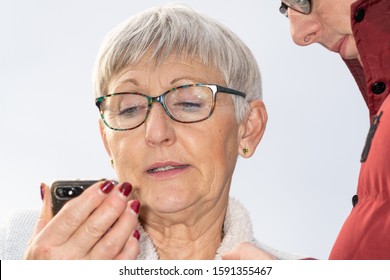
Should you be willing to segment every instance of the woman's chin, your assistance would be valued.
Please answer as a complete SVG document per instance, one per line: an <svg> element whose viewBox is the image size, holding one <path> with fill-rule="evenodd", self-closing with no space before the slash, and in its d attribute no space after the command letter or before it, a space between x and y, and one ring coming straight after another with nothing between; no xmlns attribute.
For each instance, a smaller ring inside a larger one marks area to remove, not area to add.
<svg viewBox="0 0 390 280"><path fill-rule="evenodd" d="M188 192L184 193L182 192L178 193L170 191L169 193L168 191L163 194L157 195L159 194L154 193L150 195L141 197L141 201L142 205L146 206L151 210L156 213L162 214L177 213L185 210L190 208L196 204L198 200L196 200L194 195Z"/></svg>

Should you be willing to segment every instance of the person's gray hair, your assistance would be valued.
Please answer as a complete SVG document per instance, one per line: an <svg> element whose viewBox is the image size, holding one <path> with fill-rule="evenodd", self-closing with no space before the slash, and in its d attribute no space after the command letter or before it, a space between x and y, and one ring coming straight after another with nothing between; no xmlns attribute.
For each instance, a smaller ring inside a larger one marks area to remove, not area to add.
<svg viewBox="0 0 390 280"><path fill-rule="evenodd" d="M186 5L178 4L170 4L150 9L130 18L118 26L108 34L102 45L97 58L93 80L96 98L107 93L110 81L128 66L137 64L148 51L152 61L158 65L167 59L169 55L174 55L178 58L193 58L198 60L207 67L212 67L220 72L228 87L247 93L246 99L239 96L233 96L237 121L241 122L245 117L251 101L262 98L262 92L260 71L255 58L250 50L235 34L222 24L211 18L195 11Z"/></svg>

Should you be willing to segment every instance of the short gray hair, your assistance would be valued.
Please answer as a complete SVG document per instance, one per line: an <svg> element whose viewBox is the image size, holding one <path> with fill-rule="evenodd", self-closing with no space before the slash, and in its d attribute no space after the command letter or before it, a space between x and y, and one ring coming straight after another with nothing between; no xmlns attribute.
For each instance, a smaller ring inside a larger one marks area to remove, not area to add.
<svg viewBox="0 0 390 280"><path fill-rule="evenodd" d="M106 36L98 55L95 67L93 79L95 95L97 97L107 94L109 84L114 76L130 65L135 65L142 59L147 52L151 52L151 61L158 65L166 60L170 55L174 55L178 58L195 58L208 67L212 67L220 72L228 87L247 93L246 99L238 96L233 96L237 121L241 122L245 117L251 101L262 98L261 78L259 69L255 58L247 46L232 31L212 18L197 12L185 5L179 4L168 4L158 7L152 8L134 16L119 25Z"/></svg>

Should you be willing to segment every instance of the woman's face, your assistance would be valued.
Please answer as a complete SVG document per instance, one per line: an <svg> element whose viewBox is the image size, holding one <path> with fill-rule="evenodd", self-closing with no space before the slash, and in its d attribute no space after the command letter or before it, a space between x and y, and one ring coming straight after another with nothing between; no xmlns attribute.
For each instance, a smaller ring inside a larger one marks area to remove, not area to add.
<svg viewBox="0 0 390 280"><path fill-rule="evenodd" d="M133 192L140 200L144 208L160 213L174 213L186 209L203 209L223 198L226 199L238 153L239 139L238 133L239 127L235 119L233 100L228 94L218 93L216 107L211 117L201 122L189 124L179 123L169 118L160 103L154 103L147 119L140 127L127 131L113 131L101 124L101 131L108 153L113 160L115 170L120 181L129 181L133 186ZM157 96L174 87L196 83L225 85L225 83L218 72L205 66L194 60L177 60L170 58L156 68L145 60L134 66L128 67L112 80L109 87L109 92L137 92L152 96Z"/></svg>
<svg viewBox="0 0 390 280"><path fill-rule="evenodd" d="M306 15L297 12L292 9L288 9L288 16L290 21L291 33L294 42L299 45L304 46L314 43L319 43L331 51L339 53L344 59L351 59L358 58L358 53L352 31L350 17L350 8L352 3L357 0L312 0L311 3L312 9L310 14Z"/></svg>

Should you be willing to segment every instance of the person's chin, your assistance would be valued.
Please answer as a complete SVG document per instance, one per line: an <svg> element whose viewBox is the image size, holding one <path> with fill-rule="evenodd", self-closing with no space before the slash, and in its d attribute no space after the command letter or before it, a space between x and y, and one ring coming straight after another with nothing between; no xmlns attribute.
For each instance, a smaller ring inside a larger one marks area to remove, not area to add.
<svg viewBox="0 0 390 280"><path fill-rule="evenodd" d="M148 205L153 211L166 214L179 212L190 207L196 203L194 193L188 190L177 187L155 188L153 192L143 196L144 203Z"/></svg>
<svg viewBox="0 0 390 280"><path fill-rule="evenodd" d="M352 36L345 36L334 46L333 46L331 50L340 54L341 57L348 60L353 59L357 59L358 57L358 52L356 46L355 41Z"/></svg>
<svg viewBox="0 0 390 280"><path fill-rule="evenodd" d="M343 49L339 52L341 57L347 60L356 59L358 59L358 53L356 49L351 49L345 48L347 49Z"/></svg>

